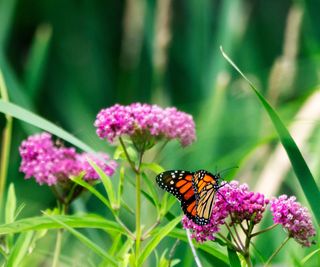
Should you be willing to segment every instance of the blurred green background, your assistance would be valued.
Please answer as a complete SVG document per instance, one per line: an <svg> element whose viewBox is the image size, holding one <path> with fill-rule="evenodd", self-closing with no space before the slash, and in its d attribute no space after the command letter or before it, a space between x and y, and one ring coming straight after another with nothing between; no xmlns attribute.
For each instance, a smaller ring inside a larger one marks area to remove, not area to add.
<svg viewBox="0 0 320 267"><path fill-rule="evenodd" d="M263 93L277 110L297 141L315 176L319 176L320 145L319 124L320 109L319 88L320 64L320 1L258 0L188 0L112 0L102 1L72 0L68 1L0 0L0 67L5 77L11 101L46 118L67 130L96 149L113 153L113 148L97 138L93 124L95 116L100 109L117 103L126 104L137 101L176 107L193 115L196 123L198 141L186 149L180 149L178 142L171 142L163 151L160 163L167 169L208 169L212 172L234 166L240 166L226 175L249 183L252 189L263 190L270 196L283 193L297 194L300 202L304 199L284 154L278 144L272 125L246 83L234 72L222 57L219 46L225 50ZM55 201L48 188L39 186L32 180L26 182L18 171L20 160L17 149L22 140L38 130L19 121L15 121L8 180L15 182L19 201L26 202L27 206L22 216L39 214L39 210L55 206ZM300 258L307 252L299 250L298 245L293 244L288 255L279 255L278 260ZM91 211L98 211L100 203L94 199L85 207ZM266 249L269 254L276 245L272 243ZM5 119L0 117L0 130L4 127ZM183 266L189 266L186 259Z"/></svg>

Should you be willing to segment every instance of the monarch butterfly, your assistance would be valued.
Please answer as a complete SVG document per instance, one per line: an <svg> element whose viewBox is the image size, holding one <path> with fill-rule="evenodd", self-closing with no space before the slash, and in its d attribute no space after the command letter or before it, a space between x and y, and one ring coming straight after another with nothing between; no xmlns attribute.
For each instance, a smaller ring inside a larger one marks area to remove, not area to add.
<svg viewBox="0 0 320 267"><path fill-rule="evenodd" d="M219 183L220 175L218 174L214 175L204 170L199 170L195 172L191 172L182 170L171 170L160 173L156 178L156 181L161 188L176 196L181 203L182 210L187 217L199 225L204 225L209 223L212 211L215 193L219 188Z"/></svg>

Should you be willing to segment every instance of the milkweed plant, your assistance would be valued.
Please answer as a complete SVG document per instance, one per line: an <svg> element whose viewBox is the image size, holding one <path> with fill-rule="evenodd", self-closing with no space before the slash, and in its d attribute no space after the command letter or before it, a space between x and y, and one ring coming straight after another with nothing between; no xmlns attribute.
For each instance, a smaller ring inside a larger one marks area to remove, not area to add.
<svg viewBox="0 0 320 267"><path fill-rule="evenodd" d="M261 193L250 191L249 186L234 180L228 182L219 180L220 186L216 187L211 216L206 224L200 225L186 216L175 216L170 209L177 200L169 194L159 189L154 177L165 170L156 161L146 162L144 156L153 146L158 146L159 154L166 143L176 140L180 142L182 149L196 141L196 133L195 124L192 116L175 108L162 108L156 105L136 103L127 106L118 104L101 110L98 114L94 123L98 137L106 141L107 145L115 147L114 157L102 152L78 152L75 147L69 147L46 131L30 136L20 144L19 152L21 157L20 170L27 179L32 179L41 186L48 186L58 202L54 210L46 210L40 217L28 218L15 221L19 209L12 205L14 194L11 186L6 205L15 211L6 210L6 216L12 218L7 220L7 224L1 226L1 252L4 266L20 266L24 255L32 254L36 239L40 238L35 231L57 228L56 244L52 258L52 266L60 266L61 252L66 244L62 243L64 233L68 231L80 240L85 245L100 257L100 266L142 266L154 254L157 266L172 266L178 263L179 259L174 257L174 252L177 242L169 249L164 250L160 257L156 249L161 241L167 236L188 242L197 265L201 267L201 261L196 252L205 245L212 248L226 264L236 264L225 256L224 247L244 265L252 266L252 253L254 241L256 237L276 228L282 228L287 236L272 255L263 255L270 258L264 262L268 266L289 240L293 240L303 247L312 246L316 232L309 211L298 202L295 196L280 195L279 197L268 197ZM99 215L75 214L71 204L85 194L92 194L100 200L110 212L112 218L104 218ZM106 247L96 244L77 229L86 227L102 229L111 234L112 246L106 243ZM142 197L155 207L157 216L147 223L143 215ZM126 203L124 196L125 192L124 187L128 183L135 186L135 203ZM272 216L273 224L261 226L261 221L267 212ZM126 223L122 218L124 213L129 213L135 217L135 223ZM95 186L100 183L105 187L105 194L101 193ZM29 229L32 235L25 234ZM13 236L20 232L18 238ZM46 231L40 237L46 236Z"/></svg>

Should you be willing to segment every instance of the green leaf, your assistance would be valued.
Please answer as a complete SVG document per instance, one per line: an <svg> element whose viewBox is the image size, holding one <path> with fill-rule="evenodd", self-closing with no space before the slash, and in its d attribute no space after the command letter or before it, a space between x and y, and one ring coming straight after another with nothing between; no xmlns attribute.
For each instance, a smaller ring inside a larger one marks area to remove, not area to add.
<svg viewBox="0 0 320 267"><path fill-rule="evenodd" d="M217 244L216 244L212 242L206 242L204 243L195 243L194 246L198 249L200 249L208 253L226 263L229 263L228 258L224 249ZM185 242L188 243L188 241L185 230L179 229L173 229L168 235L171 237L180 239L180 240Z"/></svg>
<svg viewBox="0 0 320 267"><path fill-rule="evenodd" d="M29 232L20 234L8 258L7 265L5 266L9 267L13 267L20 266L20 264L21 262L28 252L28 251L34 232L32 231Z"/></svg>
<svg viewBox="0 0 320 267"><path fill-rule="evenodd" d="M237 253L236 251L231 249L228 246L227 248L228 256L230 264L231 267L241 267L241 263ZM228 236L228 239L230 239L230 233Z"/></svg>
<svg viewBox="0 0 320 267"><path fill-rule="evenodd" d="M158 164L154 162L150 162L152 163L142 163L141 165L141 169L144 170L150 170L156 174L158 174L165 171L165 169L161 166Z"/></svg>
<svg viewBox="0 0 320 267"><path fill-rule="evenodd" d="M9 187L6 203L5 210L5 223L8 224L14 222L15 218L16 206L16 197L15 192L14 185L12 182ZM13 235L7 235L6 238L6 242L9 249L11 249L13 245Z"/></svg>
<svg viewBox="0 0 320 267"><path fill-rule="evenodd" d="M34 99L37 94L41 84L43 78L44 68L48 54L48 51L52 34L52 27L49 25L40 25L37 29L35 35L30 51L28 55L27 61L24 74L24 83L29 96Z"/></svg>
<svg viewBox="0 0 320 267"><path fill-rule="evenodd" d="M145 246L143 251L139 257L138 261L138 265L141 266L142 266L143 263L152 252L157 246L161 241L164 238L172 231L181 220L181 218L183 217L179 216L165 226L160 228L159 229L154 235L152 235L151 239L146 246Z"/></svg>
<svg viewBox="0 0 320 267"><path fill-rule="evenodd" d="M49 132L67 141L77 147L83 150L92 153L93 149L83 142L71 134L59 127L45 119L19 106L12 103L6 102L0 99L0 112L7 114L18 119Z"/></svg>
<svg viewBox="0 0 320 267"><path fill-rule="evenodd" d="M160 204L159 202L159 198L157 192L155 188L155 184L150 181L150 180L145 173L142 173L142 177L144 182L146 185L150 195L154 202L157 209L158 211L159 209Z"/></svg>
<svg viewBox="0 0 320 267"><path fill-rule="evenodd" d="M112 183L109 176L107 176L104 172L95 162L88 158L89 159L87 159L89 163L94 169L98 174L102 182L104 187L107 194L112 207L115 205L116 205L114 193L112 185Z"/></svg>
<svg viewBox="0 0 320 267"><path fill-rule="evenodd" d="M6 203L5 212L5 223L10 223L14 222L16 209L16 197L15 192L14 185L12 182L9 187L8 192Z"/></svg>
<svg viewBox="0 0 320 267"><path fill-rule="evenodd" d="M320 223L320 193L316 183L299 149L294 140L285 126L279 116L276 112L268 102L255 87L251 81L246 77L236 65L224 52L221 47L222 54L225 58L232 66L248 83L258 98L268 114L277 132L281 142L286 151L294 171L305 195L314 214L319 225Z"/></svg>
<svg viewBox="0 0 320 267"><path fill-rule="evenodd" d="M66 224L62 221L56 216L52 216L47 214L45 214L48 218L59 224L69 231L72 234L76 237L85 245L98 255L103 258L103 259L109 261L107 262L113 265L113 266L117 266L117 264L115 260L106 252L92 241L78 231Z"/></svg>
<svg viewBox="0 0 320 267"><path fill-rule="evenodd" d="M320 248L318 249L317 249L313 251L302 259L301 262L302 265L304 265L309 259L315 255L320 252Z"/></svg>
<svg viewBox="0 0 320 267"><path fill-rule="evenodd" d="M96 215L91 214L87 215L60 215L50 216L58 219L66 225L75 228L92 228L101 229L106 231L115 233L117 232L125 234L124 230L116 223L112 221L104 219L103 217ZM18 220L12 223L8 224L0 225L0 235L24 232L32 230L58 229L62 226L49 218L44 216L37 216L39 217L34 217Z"/></svg>
<svg viewBox="0 0 320 267"><path fill-rule="evenodd" d="M77 184L85 188L94 195L104 204L111 210L112 210L111 206L108 199L106 198L98 191L91 185L82 179L83 175L82 173L81 175L77 176L72 176L69 178Z"/></svg>

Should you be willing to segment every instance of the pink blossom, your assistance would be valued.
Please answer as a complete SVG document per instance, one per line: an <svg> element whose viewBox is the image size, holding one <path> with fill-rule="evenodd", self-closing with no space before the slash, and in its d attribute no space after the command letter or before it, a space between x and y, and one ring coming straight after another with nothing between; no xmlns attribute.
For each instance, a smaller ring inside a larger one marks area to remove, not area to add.
<svg viewBox="0 0 320 267"><path fill-rule="evenodd" d="M26 140L23 141L19 149L22 160L20 167L20 171L24 173L26 179L30 179L32 176L40 184L47 184L50 186L55 184L60 181L68 179L72 175L77 175L84 171L86 172L84 179L98 179L97 175L85 159L87 155L86 153L80 154L76 153L75 148L57 147L52 140L52 136L48 133L42 133L31 136ZM116 163L110 159L108 155L101 153L99 159L90 153L89 158L91 158L110 176L113 174L116 167Z"/></svg>
<svg viewBox="0 0 320 267"><path fill-rule="evenodd" d="M209 224L204 225L198 225L186 217L183 218L183 222L184 228L188 228L192 230L192 237L196 239L199 243L208 240L214 240L216 232L219 232L220 228L226 221L227 217L229 217L232 223L240 223L244 220L252 221L258 224L261 220L266 207L269 202L263 194L251 192L246 184L239 185L238 181L234 181L224 184L215 195L215 200Z"/></svg>
<svg viewBox="0 0 320 267"><path fill-rule="evenodd" d="M186 113L179 111L175 108L166 108L164 109L156 105L143 104L139 103L134 103L128 106L124 106L117 104L111 107L101 110L98 114L94 124L97 129L97 134L100 138L108 140L111 144L115 138L125 135L132 136L137 132L145 132L154 137L161 138L165 138L169 140L174 139L178 139L183 146L186 146L192 143L195 139L195 126L192 116Z"/></svg>
<svg viewBox="0 0 320 267"><path fill-rule="evenodd" d="M300 202L296 202L296 198L293 196L288 198L288 195L283 195L278 198L271 199L271 206L270 208L273 215L273 221L278 224L281 224L285 230L289 233L289 236L293 237L296 241L304 246L310 246L311 244L310 238L315 236L315 230L313 226L311 217L309 212L306 207L301 206Z"/></svg>

